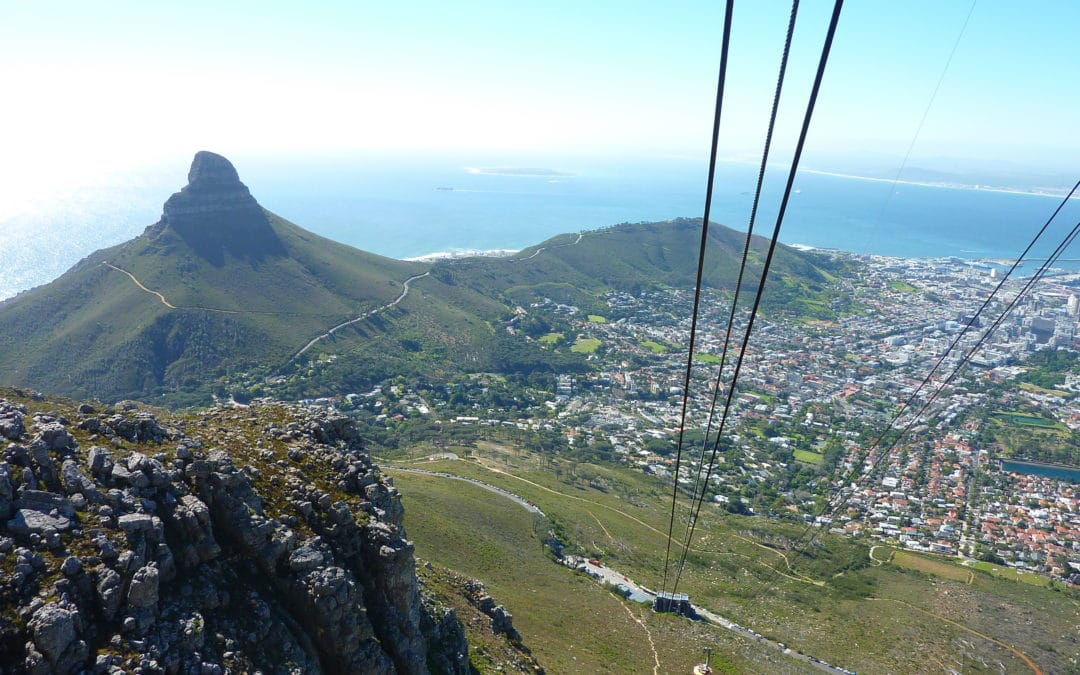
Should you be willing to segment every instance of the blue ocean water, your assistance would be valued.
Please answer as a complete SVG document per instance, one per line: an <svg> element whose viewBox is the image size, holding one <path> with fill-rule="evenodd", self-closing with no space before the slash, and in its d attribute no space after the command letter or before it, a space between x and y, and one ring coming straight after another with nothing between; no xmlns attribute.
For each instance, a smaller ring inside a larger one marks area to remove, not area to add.
<svg viewBox="0 0 1080 675"><path fill-rule="evenodd" d="M231 157L255 197L267 208L318 234L362 249L399 259L442 252L519 249L559 234L621 223L701 216L704 207L705 161L657 159L601 163L564 160L531 172L507 159L387 158L288 159L257 157ZM906 257L1015 258L1060 199L1043 196L885 182L805 172L798 176L780 237L785 243ZM0 299L53 279L89 252L130 239L158 219L162 203L185 182L187 165L180 159L175 164L108 181L0 221ZM711 219L745 231L757 172L754 165L729 163L718 167ZM770 169L755 232L771 235L786 171ZM1055 242L1080 218L1080 201L1073 200L1045 238ZM1045 256L1052 243L1032 254Z"/></svg>

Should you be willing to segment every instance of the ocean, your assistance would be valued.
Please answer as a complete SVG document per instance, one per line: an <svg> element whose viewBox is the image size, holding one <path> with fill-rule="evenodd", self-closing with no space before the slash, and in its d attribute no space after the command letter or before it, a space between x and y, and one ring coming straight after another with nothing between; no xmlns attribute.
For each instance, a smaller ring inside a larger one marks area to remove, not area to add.
<svg viewBox="0 0 1080 675"><path fill-rule="evenodd" d="M701 216L704 204L705 162L673 158L603 163L565 160L554 166L521 165L498 159L365 158L299 159L232 157L242 179L263 206L315 233L366 250L398 259L441 253L520 249L556 235L615 224ZM902 257L1015 258L1061 197L899 183L803 171L798 177L780 237L785 243ZM158 219L163 202L186 182L187 164L181 160L173 165L96 178L95 183L6 215L0 203L0 300L55 278L89 252L130 239ZM757 169L752 164L725 163L718 167L711 219L745 231ZM769 170L755 232L770 235L786 171ZM1080 201L1072 200L1058 226L1046 234L1056 242L1080 217ZM1041 248L1043 257L1054 244Z"/></svg>

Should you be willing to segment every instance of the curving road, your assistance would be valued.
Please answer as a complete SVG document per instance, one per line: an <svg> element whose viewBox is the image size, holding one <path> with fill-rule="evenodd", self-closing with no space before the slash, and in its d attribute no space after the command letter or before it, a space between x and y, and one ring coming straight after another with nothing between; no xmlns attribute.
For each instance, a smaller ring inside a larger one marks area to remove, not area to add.
<svg viewBox="0 0 1080 675"><path fill-rule="evenodd" d="M393 301L383 306L374 309L362 315L334 326L324 333L314 338L310 341L287 361L286 365L299 357L317 343L322 340L329 337L339 330L345 327L359 322L375 314L395 306L404 300L408 295L412 282L421 278L429 276L430 272L412 276L403 282L403 289L400 295Z"/></svg>
<svg viewBox="0 0 1080 675"><path fill-rule="evenodd" d="M505 497L518 504L530 512L541 516L546 517L542 510L530 501L501 488L479 480L442 472L437 472L421 469L384 465L379 468L388 471L399 471L457 480L472 484Z"/></svg>
<svg viewBox="0 0 1080 675"><path fill-rule="evenodd" d="M791 658L803 661L820 670L837 675L852 675L852 671L830 664L820 659L791 649L779 642L771 640L748 628L698 606L692 605L694 612L700 617L761 645L774 649ZM652 603L656 596L655 591L636 583L620 572L602 563L594 564L579 556L567 555L562 558L561 563L573 569L581 570L601 584L606 583L627 589L629 599L641 603ZM409 472L468 482L508 498L535 514L545 515L535 504L506 490L479 480L442 472L437 472L421 469L382 465L383 470ZM563 497L588 501L571 495L566 495L506 472L480 464L487 469L509 477L515 478ZM632 517L619 511L615 511L628 517ZM600 507L604 505L589 501Z"/></svg>
<svg viewBox="0 0 1080 675"><path fill-rule="evenodd" d="M509 259L510 262L523 262L535 258L550 247L542 247L536 250L533 254L525 258L519 258L521 259L513 258ZM582 239L585 233L578 233L575 241L565 244L560 244L549 248L556 248L577 245Z"/></svg>

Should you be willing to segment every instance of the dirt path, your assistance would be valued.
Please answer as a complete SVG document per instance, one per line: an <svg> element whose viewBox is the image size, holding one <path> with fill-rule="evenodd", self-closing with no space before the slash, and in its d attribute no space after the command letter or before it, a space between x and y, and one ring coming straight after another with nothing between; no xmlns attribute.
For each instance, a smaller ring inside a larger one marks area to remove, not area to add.
<svg viewBox="0 0 1080 675"><path fill-rule="evenodd" d="M661 666L658 655L652 635L646 624L642 619L635 615L627 605L620 603L634 621L640 625L646 634L654 659L653 675L659 675Z"/></svg>
<svg viewBox="0 0 1080 675"><path fill-rule="evenodd" d="M166 299L160 292L152 290L143 285L134 275L127 271L108 262L103 262L102 264L107 267L120 272L128 276L135 285L142 290L157 297L163 305L171 309L177 309L177 307L169 303Z"/></svg>
<svg viewBox="0 0 1080 675"><path fill-rule="evenodd" d="M560 492L489 465L479 458L472 458L477 464L491 472L503 475L528 484L561 497L585 503L609 510L633 521L659 535L666 538L667 534L631 515L625 512L610 506L580 497Z"/></svg>
<svg viewBox="0 0 1080 675"><path fill-rule="evenodd" d="M610 540L614 543L615 539L607 529L602 522L593 512L586 509L587 513L594 518L598 525L603 531L608 538Z"/></svg>
<svg viewBox="0 0 1080 675"><path fill-rule="evenodd" d="M519 504L529 512L544 516L544 512L531 502L520 496L498 487L475 479L442 472L435 472L422 469L383 465L382 469L388 471L398 471L425 475L462 481L472 484L505 497Z"/></svg>
<svg viewBox="0 0 1080 675"><path fill-rule="evenodd" d="M730 534L739 539L780 556L784 561L789 572L793 572L791 564L789 559L783 552L755 541L749 538L733 533ZM782 575L788 578L807 583L819 586L825 586L825 581L814 580L797 574L786 574L781 572Z"/></svg>
<svg viewBox="0 0 1080 675"><path fill-rule="evenodd" d="M573 495L566 494L502 470L490 465L479 458L472 458L476 463L488 470L523 482L556 495L606 509L631 520L666 539L667 534L656 528L625 512L610 506ZM802 583L818 586L824 586L826 582L790 574L776 568L763 561L732 552L769 569L786 578ZM739 535L733 535L739 538L781 556L790 570L790 563L784 554L770 547L758 543ZM715 551L704 551L700 548L696 549L691 546L689 550L695 550L713 553L719 553ZM601 523L601 528L607 533L606 529ZM590 512L593 517L599 522L598 518Z"/></svg>
<svg viewBox="0 0 1080 675"><path fill-rule="evenodd" d="M542 247L538 249L531 255L525 258L519 259L508 259L512 262L522 262L533 259L540 255L540 254L545 251L550 247ZM565 244L557 245L549 248L557 248L571 246L578 244L582 239L585 233L578 233L575 241Z"/></svg>
<svg viewBox="0 0 1080 675"><path fill-rule="evenodd" d="M870 562L871 566L880 566L888 562L893 558L891 552L889 556L886 560L879 560L874 557L874 550L884 547L879 545L873 545L869 550L868 555Z"/></svg>
<svg viewBox="0 0 1080 675"><path fill-rule="evenodd" d="M375 314L395 306L404 300L410 291L412 282L421 278L429 276L430 272L412 276L403 282L403 288L401 294L394 300L387 304L369 311L355 318L341 323L331 328L327 331L311 340L288 360L286 364L290 363L299 357L321 340L329 337L341 329L366 319Z"/></svg>
<svg viewBox="0 0 1080 675"><path fill-rule="evenodd" d="M869 600L888 601L903 605L911 609L949 624L1006 649L1022 660L1032 671L1036 675L1044 675L1038 667L1029 657L1014 646L975 630L951 619L918 607L904 601L890 598L868 598Z"/></svg>

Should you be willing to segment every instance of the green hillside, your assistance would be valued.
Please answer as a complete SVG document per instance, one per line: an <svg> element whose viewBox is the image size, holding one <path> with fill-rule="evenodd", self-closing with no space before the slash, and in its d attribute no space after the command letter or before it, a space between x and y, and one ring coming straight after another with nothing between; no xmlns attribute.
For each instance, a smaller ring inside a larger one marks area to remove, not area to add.
<svg viewBox="0 0 1080 675"><path fill-rule="evenodd" d="M317 236L259 207L227 159L201 151L193 162L187 186L166 201L161 220L129 242L91 254L57 280L0 303L0 382L81 397L150 399L175 405L204 403L240 380L246 393L258 393L264 381L275 380L278 395L297 398L358 389L394 376L422 376L430 381L465 372L579 372L586 369L587 350L550 350L505 328L515 307L546 298L601 315L606 308L600 296L607 292L692 287L696 272L700 221L685 219L649 224L626 224L576 235L562 235L510 257L447 260L432 264L392 260ZM829 305L819 296L830 273L828 260L781 246L775 259L769 294L825 312ZM714 288L734 288L744 235L718 225L711 226L705 282ZM765 240L756 239L751 258L761 261ZM759 280L751 275L743 283L752 292Z"/></svg>
<svg viewBox="0 0 1080 675"><path fill-rule="evenodd" d="M524 302L540 297L549 297L555 301L586 304L598 293L613 290L635 293L659 287L692 288L696 278L701 231L701 220L682 218L664 222L625 224L583 233L560 235L508 258L453 260L436 264L431 274L449 283L462 284L484 291L499 289L511 300ZM770 279L770 292L792 288L811 294L820 292L836 264L830 259L780 245L774 257ZM702 283L712 288L735 289L746 234L711 222ZM743 293L753 293L760 280L760 269L769 241L756 235L752 242L748 268L743 280Z"/></svg>

